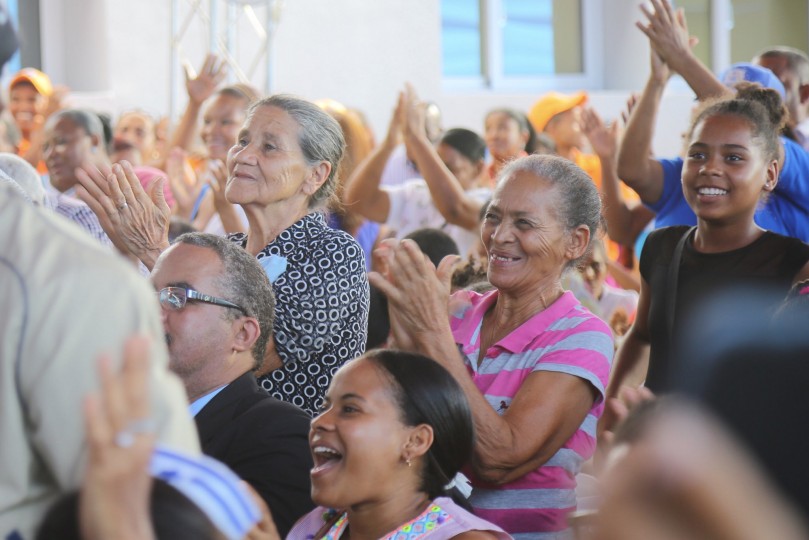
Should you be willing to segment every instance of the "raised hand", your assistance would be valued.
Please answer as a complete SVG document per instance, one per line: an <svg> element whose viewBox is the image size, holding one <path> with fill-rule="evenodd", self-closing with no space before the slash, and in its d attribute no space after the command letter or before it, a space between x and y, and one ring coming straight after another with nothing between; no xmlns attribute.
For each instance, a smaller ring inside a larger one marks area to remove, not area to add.
<svg viewBox="0 0 809 540"><path fill-rule="evenodd" d="M418 97L413 86L408 83L403 92L403 98L401 110L401 118L402 134L406 142L409 138L426 137L425 120L425 109Z"/></svg>
<svg viewBox="0 0 809 540"><path fill-rule="evenodd" d="M386 241L386 275L376 272L369 273L369 281L388 297L391 320L391 330L398 347L412 347L419 342L419 338L448 327L448 303L450 291L450 280L453 266L458 260L458 256L447 256L440 264L437 270L412 240L395 241Z"/></svg>
<svg viewBox="0 0 809 540"><path fill-rule="evenodd" d="M154 538L149 510L152 480L148 467L155 441L148 400L149 340L142 337L128 339L125 345L123 363L120 373L113 373L108 357L102 358L99 363L101 386L100 393L88 397L85 403L84 414L88 447L88 465L80 495L79 509L82 537L86 540L118 539L125 540L145 540Z"/></svg>
<svg viewBox="0 0 809 540"><path fill-rule="evenodd" d="M653 11L641 3L640 8L647 20L646 24L637 21L636 26L649 38L653 51L653 62L652 67L654 73L655 67L654 52L663 62L673 67L677 66L682 59L692 54L692 48L697 44L697 38L690 36L683 8L674 10L668 0L651 0Z"/></svg>
<svg viewBox="0 0 809 540"><path fill-rule="evenodd" d="M125 249L141 260L148 269L152 269L160 253L169 246L168 233L171 211L163 195L164 178L159 178L152 182L148 194L142 187L129 162L123 161L119 164L115 164L110 171L102 171L91 165L86 165L75 171L78 181L77 194L99 217L102 227L111 227L113 234Z"/></svg>
<svg viewBox="0 0 809 540"><path fill-rule="evenodd" d="M391 149L397 146L402 140L402 134L404 119L404 113L406 106L406 100L405 91L398 93L397 103L392 115L383 145Z"/></svg>
<svg viewBox="0 0 809 540"><path fill-rule="evenodd" d="M192 73L192 69L189 65L184 66L186 84L186 88L190 101L198 105L202 103L210 97L215 91L218 85L223 81L226 74L226 63L215 54L209 53L206 57L200 72L195 77Z"/></svg>
<svg viewBox="0 0 809 540"><path fill-rule="evenodd" d="M582 108L581 121L581 126L584 133L588 139L595 153L602 158L616 158L619 144L618 122L612 122L609 126L604 123L602 119L594 109L590 107Z"/></svg>
<svg viewBox="0 0 809 540"><path fill-rule="evenodd" d="M639 98L637 93L632 93L627 100L626 106L624 111L622 111L621 116L622 123L626 126L632 113L636 106Z"/></svg>
<svg viewBox="0 0 809 540"><path fill-rule="evenodd" d="M174 147L170 151L166 161L166 170L170 187L174 196L175 202L175 214L185 219L189 219L198 193L197 182L196 175L186 160L186 152L182 149L178 147Z"/></svg>
<svg viewBox="0 0 809 540"><path fill-rule="evenodd" d="M219 213L224 209L231 207L233 205L225 198L225 190L228 177L226 167L222 160L216 159L209 161L209 169L211 172L211 177L208 182L211 188L213 195L215 207Z"/></svg>

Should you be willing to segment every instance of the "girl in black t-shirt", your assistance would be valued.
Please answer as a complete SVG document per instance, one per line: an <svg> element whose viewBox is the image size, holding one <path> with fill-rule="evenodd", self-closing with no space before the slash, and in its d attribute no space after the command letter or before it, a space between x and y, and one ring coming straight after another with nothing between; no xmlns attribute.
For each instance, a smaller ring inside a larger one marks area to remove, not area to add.
<svg viewBox="0 0 809 540"><path fill-rule="evenodd" d="M623 385L636 386L643 382L655 392L664 392L670 389L670 375L677 345L687 336L685 326L706 298L731 287L765 287L773 292L773 304L782 299L793 283L809 276L809 244L766 231L754 223L754 214L759 203L775 188L782 162L777 139L786 119L786 111L777 92L750 83L738 86L738 96L709 104L698 114L689 131L687 152L682 175L682 186L685 198L697 217L697 227L673 227L656 230L646 241L640 263L642 283L636 320L618 351L607 396L615 397Z"/></svg>

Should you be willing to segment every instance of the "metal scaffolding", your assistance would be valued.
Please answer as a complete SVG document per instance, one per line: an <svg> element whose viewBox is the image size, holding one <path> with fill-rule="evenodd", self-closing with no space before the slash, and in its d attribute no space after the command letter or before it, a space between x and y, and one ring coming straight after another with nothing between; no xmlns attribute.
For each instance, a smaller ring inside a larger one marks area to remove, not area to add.
<svg viewBox="0 0 809 540"><path fill-rule="evenodd" d="M188 68L192 75L207 52L215 53L228 64L228 81L246 83L270 93L273 88L273 67L272 40L283 6L283 0L171 0L171 59L169 115L175 119L179 113L178 109L184 100L184 70Z"/></svg>

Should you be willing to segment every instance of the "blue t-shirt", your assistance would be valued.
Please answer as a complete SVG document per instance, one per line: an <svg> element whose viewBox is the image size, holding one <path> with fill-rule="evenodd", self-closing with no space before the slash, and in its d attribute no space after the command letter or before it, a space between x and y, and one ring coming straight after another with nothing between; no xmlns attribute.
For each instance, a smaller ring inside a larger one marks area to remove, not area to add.
<svg viewBox="0 0 809 540"><path fill-rule="evenodd" d="M805 242L809 242L809 179L803 178L809 175L809 154L800 145L789 139L781 137L785 153L785 160L776 187L765 204L760 205L755 214L755 221L761 227L776 233L801 239ZM681 180L683 164L683 158L658 160L662 166L664 182L661 197L656 203L646 205L656 213L655 228L679 225L696 225L696 217L692 209L688 206L682 190Z"/></svg>

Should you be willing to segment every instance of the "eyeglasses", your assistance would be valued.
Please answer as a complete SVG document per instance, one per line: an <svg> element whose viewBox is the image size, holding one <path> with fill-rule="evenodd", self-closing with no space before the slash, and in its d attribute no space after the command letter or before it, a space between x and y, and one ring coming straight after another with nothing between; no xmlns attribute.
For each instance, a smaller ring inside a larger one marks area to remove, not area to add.
<svg viewBox="0 0 809 540"><path fill-rule="evenodd" d="M246 316L248 315L245 309L229 301L199 292L190 288L174 287L167 287L158 291L159 303L165 308L169 310L176 311L185 307L186 303L190 300L236 309L240 311Z"/></svg>

